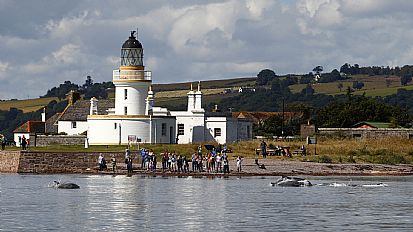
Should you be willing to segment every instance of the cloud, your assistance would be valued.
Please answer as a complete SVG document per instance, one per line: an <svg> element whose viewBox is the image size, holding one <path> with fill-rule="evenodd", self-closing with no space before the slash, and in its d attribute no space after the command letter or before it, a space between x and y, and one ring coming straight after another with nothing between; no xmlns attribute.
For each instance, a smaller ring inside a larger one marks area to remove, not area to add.
<svg viewBox="0 0 413 232"><path fill-rule="evenodd" d="M410 43L413 38L411 9L413 9L413 2L398 0L393 1L379 0L318 0L274 1L270 0L174 1L125 1L121 4L110 0L72 1L6 1L0 2L0 79L4 82L0 86L0 99L35 97L42 95L50 88L68 80L81 84L89 74L96 82L111 81L112 70L118 68L120 61L119 57L121 45L129 35L129 31L139 28L139 39L144 47L144 61L148 70L152 70L154 83L169 83L256 75L262 68L271 68L279 74L292 73L307 73L318 65L323 65L327 71L338 68L345 62L356 63L363 65L404 65L412 61L413 47Z"/></svg>

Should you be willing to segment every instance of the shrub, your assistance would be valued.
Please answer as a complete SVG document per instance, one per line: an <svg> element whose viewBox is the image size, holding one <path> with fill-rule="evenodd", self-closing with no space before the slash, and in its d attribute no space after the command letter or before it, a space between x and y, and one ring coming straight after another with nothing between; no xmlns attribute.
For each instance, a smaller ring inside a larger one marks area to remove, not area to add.
<svg viewBox="0 0 413 232"><path fill-rule="evenodd" d="M321 155L319 158L318 162L323 163L332 163L332 158L326 155Z"/></svg>
<svg viewBox="0 0 413 232"><path fill-rule="evenodd" d="M357 153L355 151L351 151L348 153L348 157L347 162L350 163L356 163L356 159L355 161L354 157Z"/></svg>
<svg viewBox="0 0 413 232"><path fill-rule="evenodd" d="M269 150L270 149L275 149L275 145L271 143L268 145Z"/></svg>

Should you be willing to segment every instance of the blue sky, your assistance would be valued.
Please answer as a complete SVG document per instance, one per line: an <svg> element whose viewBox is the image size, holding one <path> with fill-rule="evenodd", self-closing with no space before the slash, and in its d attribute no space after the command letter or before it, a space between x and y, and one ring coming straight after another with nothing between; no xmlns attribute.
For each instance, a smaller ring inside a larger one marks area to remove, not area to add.
<svg viewBox="0 0 413 232"><path fill-rule="evenodd" d="M367 65L400 66L413 63L413 29L413 1L361 0L281 0L177 1L151 0L143 1L116 1L94 0L84 1L62 0L22 1L0 0L0 99L31 98L45 94L48 89L68 80L82 85L88 74L97 82L110 81L113 69L119 68L120 47L132 30L139 27L139 39L144 47L145 65L148 70L153 70L153 83L167 83L254 76L262 69L269 68L279 74L294 73L307 73L318 65L324 66L327 71L338 68L346 62Z"/></svg>

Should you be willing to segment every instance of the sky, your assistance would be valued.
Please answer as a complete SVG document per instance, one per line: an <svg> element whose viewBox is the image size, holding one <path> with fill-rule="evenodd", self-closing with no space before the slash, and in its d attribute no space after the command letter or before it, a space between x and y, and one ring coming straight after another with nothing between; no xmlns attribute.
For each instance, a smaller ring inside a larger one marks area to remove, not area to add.
<svg viewBox="0 0 413 232"><path fill-rule="evenodd" d="M0 0L0 99L19 99L36 98L45 94L47 90L68 80L81 85L89 74L95 82L112 81L112 71L120 66L120 49L132 30L138 29L138 39L143 44L145 70L151 70L153 83L170 83L256 76L262 69L273 69L277 74L300 73L309 73L315 66L322 65L326 71L341 67L344 63L357 64L361 66L400 66L413 63L413 1L405 0L232 0L225 1L181 0L172 1L162 0L119 1L97 0L18 0Z"/></svg>

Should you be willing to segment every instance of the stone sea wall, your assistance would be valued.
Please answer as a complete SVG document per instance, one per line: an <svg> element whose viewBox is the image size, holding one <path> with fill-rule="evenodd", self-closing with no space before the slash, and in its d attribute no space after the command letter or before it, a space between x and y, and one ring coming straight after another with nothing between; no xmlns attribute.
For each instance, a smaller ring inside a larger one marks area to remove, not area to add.
<svg viewBox="0 0 413 232"><path fill-rule="evenodd" d="M36 173L41 174L64 173L86 173L95 171L97 167L97 162L100 152L80 152L76 153L72 152L43 152L21 151L0 151L0 173ZM104 152L103 154L110 168L110 160L113 154L115 155L118 165L122 165L124 161L124 153L114 152ZM137 154L131 154L134 158L133 162L137 165L138 159Z"/></svg>
<svg viewBox="0 0 413 232"><path fill-rule="evenodd" d="M18 151L0 151L0 172L3 173L17 173L18 171L20 156L20 152Z"/></svg>

